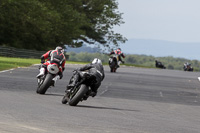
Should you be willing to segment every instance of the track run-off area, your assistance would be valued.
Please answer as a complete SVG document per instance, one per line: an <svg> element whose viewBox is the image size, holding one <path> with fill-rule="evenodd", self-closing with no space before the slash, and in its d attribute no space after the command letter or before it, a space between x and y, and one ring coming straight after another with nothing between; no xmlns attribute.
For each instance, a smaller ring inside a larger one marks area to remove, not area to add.
<svg viewBox="0 0 200 133"><path fill-rule="evenodd" d="M104 66L105 72L105 78L100 87L97 96L93 98L89 97L87 101L80 102L76 107L62 104L61 101L70 78L71 78L73 69L80 67L82 65L75 65L67 64L64 73L63 79L57 81L54 87L48 89L45 95L36 94L37 82L36 76L39 71L38 66L33 66L26 68L18 68L0 72L0 133L200 133L200 83L198 79L200 72L189 72L173 70L159 69L152 69L131 67L121 66L116 73L111 73L108 66Z"/></svg>

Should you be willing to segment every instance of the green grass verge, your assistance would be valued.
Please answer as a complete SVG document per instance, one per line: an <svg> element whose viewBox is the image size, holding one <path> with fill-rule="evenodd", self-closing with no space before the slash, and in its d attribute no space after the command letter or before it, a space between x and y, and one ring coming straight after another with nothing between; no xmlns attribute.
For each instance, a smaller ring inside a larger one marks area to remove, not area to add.
<svg viewBox="0 0 200 133"><path fill-rule="evenodd" d="M143 68L155 68L157 67L151 66L145 66L132 64L122 64L120 65L130 66Z"/></svg>
<svg viewBox="0 0 200 133"><path fill-rule="evenodd" d="M0 57L0 71L13 68L22 67L27 67L32 65L33 64L38 64L39 61L40 63L40 60L38 59L30 59L20 58L4 57Z"/></svg>
<svg viewBox="0 0 200 133"><path fill-rule="evenodd" d="M40 59L35 59L25 58L21 58L5 57L0 57L0 71L14 68L21 67L28 67L34 64L40 64ZM80 62L70 61L66 61L66 64L87 64L91 62ZM150 68L156 68L154 67L150 67L137 65L129 64L122 64L120 65L131 66L137 67ZM103 63L103 65L108 65L107 63Z"/></svg>
<svg viewBox="0 0 200 133"><path fill-rule="evenodd" d="M40 59L35 59L25 58L21 58L5 57L0 57L0 71L14 68L23 67L28 67L34 64L40 64ZM86 64L90 62L80 62L66 61L66 64Z"/></svg>

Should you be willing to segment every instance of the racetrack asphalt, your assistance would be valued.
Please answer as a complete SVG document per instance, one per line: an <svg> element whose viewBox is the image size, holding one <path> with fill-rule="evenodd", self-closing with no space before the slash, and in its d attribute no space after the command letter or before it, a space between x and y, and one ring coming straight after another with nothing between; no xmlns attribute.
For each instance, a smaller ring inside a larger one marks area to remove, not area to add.
<svg viewBox="0 0 200 133"><path fill-rule="evenodd" d="M80 67L80 65L75 65L67 64L63 79L57 81L55 87L49 88L45 95L36 94L37 83L35 76L39 73L38 66L33 66L26 68L17 68L12 70L0 72L0 133L200 133L200 83L198 79L200 72L189 72L173 70L159 69L151 69L121 66L116 73L110 73L108 66L104 66L105 70L105 78L95 98L89 97L87 101L80 102L76 107L61 104L61 101L64 94L65 88L68 83L74 69Z"/></svg>

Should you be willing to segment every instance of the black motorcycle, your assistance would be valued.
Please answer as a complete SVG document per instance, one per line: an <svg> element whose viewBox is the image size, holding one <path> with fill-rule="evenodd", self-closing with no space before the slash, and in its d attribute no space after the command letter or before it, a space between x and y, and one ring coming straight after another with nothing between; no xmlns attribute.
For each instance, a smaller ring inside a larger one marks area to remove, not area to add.
<svg viewBox="0 0 200 133"><path fill-rule="evenodd" d="M70 85L74 80L74 75L78 73L80 74L80 76L79 80L74 87L68 90L64 96L62 100L63 105L64 104L68 103L71 106L76 106L80 101L87 100L88 97L92 95L91 94L92 91L90 86L95 83L96 83L96 78L88 73L89 72L85 72L75 71L73 76L71 78L69 82Z"/></svg>
<svg viewBox="0 0 200 133"><path fill-rule="evenodd" d="M155 63L156 68L166 69L166 68L162 63L162 62L156 60Z"/></svg>
<svg viewBox="0 0 200 133"><path fill-rule="evenodd" d="M115 54L114 54L109 58L109 62L108 63L110 68L110 72L116 72L117 68L119 67L118 64L119 59L119 55Z"/></svg>
<svg viewBox="0 0 200 133"><path fill-rule="evenodd" d="M192 68L191 64L187 63L185 63L183 67L184 71L191 71L192 73L193 70L193 66Z"/></svg>

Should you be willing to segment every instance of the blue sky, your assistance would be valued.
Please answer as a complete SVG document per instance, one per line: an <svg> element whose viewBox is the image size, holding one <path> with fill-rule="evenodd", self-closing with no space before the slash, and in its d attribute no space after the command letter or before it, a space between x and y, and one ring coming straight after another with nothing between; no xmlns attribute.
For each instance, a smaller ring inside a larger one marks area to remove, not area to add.
<svg viewBox="0 0 200 133"><path fill-rule="evenodd" d="M115 31L120 33L128 39L147 39L164 40L178 42L200 42L200 0L117 0L119 4L119 11L125 14L122 16L125 23L119 27L115 27Z"/></svg>

